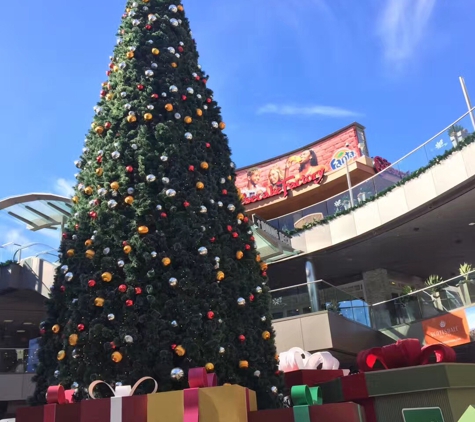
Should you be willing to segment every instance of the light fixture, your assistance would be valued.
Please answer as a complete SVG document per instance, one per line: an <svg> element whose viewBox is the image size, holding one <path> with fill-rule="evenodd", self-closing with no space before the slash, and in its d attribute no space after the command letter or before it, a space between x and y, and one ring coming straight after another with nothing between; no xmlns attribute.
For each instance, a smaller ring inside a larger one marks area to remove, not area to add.
<svg viewBox="0 0 475 422"><path fill-rule="evenodd" d="M8 319L3 321L5 323L10 323L14 321L10 319L9 321Z"/></svg>
<svg viewBox="0 0 475 422"><path fill-rule="evenodd" d="M475 222L471 222L470 224L469 222L469 226L474 226L475 224Z"/></svg>
<svg viewBox="0 0 475 422"><path fill-rule="evenodd" d="M31 322L24 322L23 325L33 325L33 323Z"/></svg>
<svg viewBox="0 0 475 422"><path fill-rule="evenodd" d="M18 330L15 332L20 333L24 333L27 331L23 330Z"/></svg>

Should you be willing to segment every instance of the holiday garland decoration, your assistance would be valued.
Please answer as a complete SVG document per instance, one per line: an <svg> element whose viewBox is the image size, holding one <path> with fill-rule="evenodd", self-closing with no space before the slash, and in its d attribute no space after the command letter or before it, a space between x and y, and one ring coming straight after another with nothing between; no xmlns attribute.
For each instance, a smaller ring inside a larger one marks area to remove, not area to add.
<svg viewBox="0 0 475 422"><path fill-rule="evenodd" d="M119 31L119 38L107 71L108 80L101 85L99 104L94 107L95 115L80 158L75 163L78 169L72 213L60 245L61 261L48 303L48 318L40 326L42 337L33 403L44 403L48 385L60 385L74 389L77 401L88 397L87 388L99 379L112 386L133 385L142 377L154 377L163 391L186 388L186 375L190 368L205 367L208 372L216 374L219 383L240 384L256 391L261 409L279 404L281 381L269 311L270 300L265 263L261 262L250 225L235 185L235 172L219 108L207 84L208 77L198 64L198 53L182 5L158 0L128 1Z"/></svg>

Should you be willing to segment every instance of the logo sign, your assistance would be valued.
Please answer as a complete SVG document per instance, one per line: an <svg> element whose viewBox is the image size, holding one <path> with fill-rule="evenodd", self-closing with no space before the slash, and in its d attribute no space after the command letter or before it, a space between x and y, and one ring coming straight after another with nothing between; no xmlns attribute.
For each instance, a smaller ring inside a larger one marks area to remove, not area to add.
<svg viewBox="0 0 475 422"><path fill-rule="evenodd" d="M422 322L422 326L425 337L425 342L427 345L436 344L444 344L452 347L470 342L470 330L465 310L462 309L453 311L442 316L429 319Z"/></svg>
<svg viewBox="0 0 475 422"><path fill-rule="evenodd" d="M434 408L419 408L403 409L402 414L404 422L445 422L442 412L440 408Z"/></svg>
<svg viewBox="0 0 475 422"><path fill-rule="evenodd" d="M270 225L268 222L254 214L252 217L255 225L260 229L276 240L289 246L291 246L291 241L290 237L284 234L284 233Z"/></svg>
<svg viewBox="0 0 475 422"><path fill-rule="evenodd" d="M330 163L330 166L332 170L336 170L340 168L346 164L347 162L356 157L357 157L357 155L354 151L347 148L344 148L339 150L334 154Z"/></svg>

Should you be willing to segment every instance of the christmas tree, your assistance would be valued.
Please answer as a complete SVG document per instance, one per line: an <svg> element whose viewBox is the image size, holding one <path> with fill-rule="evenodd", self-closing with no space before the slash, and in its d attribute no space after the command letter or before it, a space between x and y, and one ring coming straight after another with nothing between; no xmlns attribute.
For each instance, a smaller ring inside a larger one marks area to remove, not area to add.
<svg viewBox="0 0 475 422"><path fill-rule="evenodd" d="M257 391L260 407L274 407L279 401L280 378L277 372L276 350L269 311L270 297L266 283L266 266L260 259L235 181L235 172L219 108L207 83L208 77L198 64L198 53L182 6L159 0L129 1L120 26L117 44L107 72L108 81L103 83L92 126L86 137L83 153L75 165L80 169L73 199L73 211L60 245L61 261L48 304L48 319L41 325L42 339L33 403L44 403L47 386L57 384L77 389L77 399L87 398L85 390L92 381L100 379L112 384L132 384L145 375L158 380L161 391L185 388L188 368L204 366L217 374L219 383L237 383Z"/></svg>

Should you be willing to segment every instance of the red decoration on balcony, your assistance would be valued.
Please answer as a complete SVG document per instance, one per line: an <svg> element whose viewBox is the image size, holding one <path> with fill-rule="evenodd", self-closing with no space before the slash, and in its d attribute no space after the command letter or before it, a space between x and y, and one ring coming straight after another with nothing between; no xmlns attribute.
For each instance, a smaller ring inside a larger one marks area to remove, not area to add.
<svg viewBox="0 0 475 422"><path fill-rule="evenodd" d="M451 347L441 344L431 345L422 347L418 339L404 339L390 345L366 350L359 353L357 357L357 362L358 366L362 372L368 372L380 369L375 367L378 361L385 369L391 369L421 365L428 364L431 356L435 355L437 363L446 362L456 362L456 356L455 352Z"/></svg>

